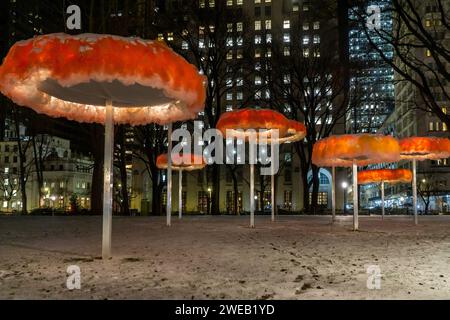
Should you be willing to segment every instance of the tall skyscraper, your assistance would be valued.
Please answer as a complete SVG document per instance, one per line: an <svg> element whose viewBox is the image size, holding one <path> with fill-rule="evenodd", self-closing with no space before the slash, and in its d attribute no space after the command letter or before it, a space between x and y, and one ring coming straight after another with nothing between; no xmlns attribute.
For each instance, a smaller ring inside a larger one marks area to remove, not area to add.
<svg viewBox="0 0 450 320"><path fill-rule="evenodd" d="M357 133L361 132L372 133L376 132L381 126L385 120L394 110L394 73L393 68L386 63L374 49L374 45L385 53L386 56L393 58L393 50L391 46L385 44L381 37L377 36L377 30L372 30L366 27L364 19L360 19L362 14L370 15L380 13L379 20L380 24L374 28L381 28L380 33L384 35L389 35L392 31L392 16L389 10L391 0L365 0L353 2L349 9L349 19L350 23L349 38L349 55L351 70L351 85L358 86L361 90L360 103L349 111L347 115L347 132Z"/></svg>

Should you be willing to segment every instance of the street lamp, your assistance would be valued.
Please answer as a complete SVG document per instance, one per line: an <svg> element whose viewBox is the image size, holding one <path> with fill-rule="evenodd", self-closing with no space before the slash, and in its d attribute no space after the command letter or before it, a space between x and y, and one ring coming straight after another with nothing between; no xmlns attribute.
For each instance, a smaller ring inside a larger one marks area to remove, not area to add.
<svg viewBox="0 0 450 320"><path fill-rule="evenodd" d="M346 213L346 198L348 183L345 181L342 182L342 187L344 190L344 205L343 212L345 216Z"/></svg>

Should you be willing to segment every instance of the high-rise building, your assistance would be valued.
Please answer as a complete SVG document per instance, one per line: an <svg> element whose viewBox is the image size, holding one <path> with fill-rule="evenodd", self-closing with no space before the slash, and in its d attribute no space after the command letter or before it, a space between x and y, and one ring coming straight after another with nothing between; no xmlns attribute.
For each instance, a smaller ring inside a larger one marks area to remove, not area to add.
<svg viewBox="0 0 450 320"><path fill-rule="evenodd" d="M377 35L377 30L383 29L379 32L384 35L389 35L392 30L392 14L389 8L392 0L358 0L353 2L349 9L350 28L349 33L349 57L351 69L351 85L360 87L360 103L349 111L347 115L346 130L352 133L373 133L377 131L394 109L394 70L374 49L374 45L388 57L393 58L393 48ZM372 29L366 26L366 22L361 18L368 14L368 19L372 14L376 14L381 14L367 23L375 22Z"/></svg>
<svg viewBox="0 0 450 320"><path fill-rule="evenodd" d="M385 121L378 133L395 135L398 139L414 136L425 136L450 137L447 125L438 118L434 113L428 112L428 108L419 89L412 82L405 79L399 74L395 72L395 110ZM428 210L440 212L450 212L450 159L442 159L440 160L430 160L418 161L417 166L418 200L418 206L419 212L423 212L428 201ZM442 92L450 92L450 83L444 83L442 87L434 80L437 73L437 66L429 50L423 47L417 46L409 48L410 57L424 63L429 69L424 74L427 79L436 102L442 109L443 113L448 114L450 110L450 102ZM450 34L440 20L441 16L435 1L427 1L417 2L416 9L422 20L422 24L428 34L445 46L450 47ZM386 202L388 207L412 207L412 193L410 184L386 185ZM365 202L361 204L367 206L376 206L380 204L380 193L377 185L366 188ZM394 57L395 61L401 70L407 70L411 75L419 76L409 70L406 65ZM397 167L411 169L411 161L400 161ZM448 12L448 4L444 9ZM447 60L447 68L450 67Z"/></svg>
<svg viewBox="0 0 450 320"><path fill-rule="evenodd" d="M200 70L209 76L209 81L219 81L223 89L220 95L220 108L211 111L212 115L206 112L199 114L199 119L204 120L206 130L210 125L210 119L218 116L223 112L244 107L276 108L275 103L280 103L270 85L277 70L272 73L265 67L283 63L283 56L288 62L290 57L320 57L331 51L337 55L341 53L337 10L333 5L318 7L320 1L288 0L279 1L263 0L229 0L225 1L203 0L194 1L177 0L159 3L158 12L172 17L167 24L162 26L156 36L170 45L193 62L197 59L208 59L208 46L218 46L225 63L221 64L225 68L217 80L208 69ZM299 210L303 209L303 190L300 175L300 160L295 154L291 144L280 151L284 164L277 180L277 203L280 209ZM220 174L220 211L231 213L233 198L237 196L240 210L248 211L250 202L248 188L248 168L242 165L238 173L238 195L234 194L232 178L228 168L223 167ZM212 187L211 176L207 168L187 176L183 179L189 186L183 195L185 210L189 211L208 212L207 208ZM140 205L151 201L151 196L149 178L144 174L134 177L134 189L143 192L133 200L135 208L148 208L150 204ZM318 204L324 208L331 208L331 172L322 168L319 177L320 182ZM257 196L255 207L261 210L261 202L265 209L270 208L270 183L262 189L257 178L255 189ZM216 17L217 12L222 12L219 18L224 30L218 30L217 21L207 19L208 15ZM289 75L279 75L287 88L291 85ZM192 46L205 51L204 58L201 53L197 56L192 55ZM342 203L342 189L337 190L339 208ZM184 23L188 26L185 30L175 30L171 29ZM195 19L202 19L204 25L199 24L188 25ZM208 36L215 37L220 33L221 39L208 39ZM208 65L216 69L215 61ZM140 168L141 164L135 163L133 168ZM175 209L178 197L173 197ZM190 35L187 37L176 37L180 34ZM182 23L176 23L173 19L178 19Z"/></svg>

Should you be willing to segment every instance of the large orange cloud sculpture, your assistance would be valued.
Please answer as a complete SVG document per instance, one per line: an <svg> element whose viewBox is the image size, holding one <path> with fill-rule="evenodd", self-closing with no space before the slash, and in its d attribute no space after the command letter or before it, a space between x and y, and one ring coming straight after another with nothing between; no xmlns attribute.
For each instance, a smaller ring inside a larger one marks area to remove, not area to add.
<svg viewBox="0 0 450 320"><path fill-rule="evenodd" d="M402 159L415 159L419 161L429 159L436 160L450 157L450 140L446 138L428 137L410 137L399 140L401 156Z"/></svg>
<svg viewBox="0 0 450 320"><path fill-rule="evenodd" d="M225 136L227 135L227 129L233 138L234 137L248 140L251 134L247 132L241 132L238 130L246 130L253 129L257 131L256 139L260 139L265 138L269 144L272 140L271 137L274 130L278 130L278 139L273 142L282 143L298 141L304 138L306 134L306 129L304 125L297 121L288 119L282 114L276 111L268 109L254 109L247 108L223 113L215 127Z"/></svg>
<svg viewBox="0 0 450 320"><path fill-rule="evenodd" d="M82 122L105 123L105 100L110 98L114 109L114 118L116 123L129 123L135 125L150 123L165 124L171 122L192 119L203 109L205 100L204 77L198 73L197 69L161 42L143 40L139 38L126 38L109 35L84 34L73 36L62 34L49 34L18 42L11 48L0 69L0 91L19 105L31 107L37 112L56 117L64 117Z"/></svg>
<svg viewBox="0 0 450 320"><path fill-rule="evenodd" d="M354 160L358 166L363 166L371 164L386 162L394 162L400 160L400 148L396 139L390 136L377 135L371 134L356 134L354 135L337 135L322 139L315 143L313 148L312 161L315 165L323 167L351 167Z"/></svg>
<svg viewBox="0 0 450 320"><path fill-rule="evenodd" d="M202 169L206 166L206 163L203 156L195 154L183 154L181 155L177 154L172 156L172 169L175 170L191 171L195 170ZM168 165L168 154L166 153L158 156L156 162L156 166L160 169L167 169Z"/></svg>
<svg viewBox="0 0 450 320"><path fill-rule="evenodd" d="M361 184L377 183L382 182L391 183L407 183L411 182L412 178L412 172L407 169L376 169L374 170L367 170L358 172L358 183Z"/></svg>

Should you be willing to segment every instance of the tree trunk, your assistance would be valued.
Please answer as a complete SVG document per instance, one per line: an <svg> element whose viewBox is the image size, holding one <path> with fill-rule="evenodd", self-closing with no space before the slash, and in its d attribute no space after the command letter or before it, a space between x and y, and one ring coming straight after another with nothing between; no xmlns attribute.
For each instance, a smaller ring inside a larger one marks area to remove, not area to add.
<svg viewBox="0 0 450 320"><path fill-rule="evenodd" d="M42 151L41 149L39 153L37 150L36 141L36 135L34 135L32 139L33 150L35 166L36 173L38 185L38 190L39 198L38 203L40 208L41 206L41 200L43 197L43 180L42 159Z"/></svg>
<svg viewBox="0 0 450 320"><path fill-rule="evenodd" d="M160 174L157 169L153 169L152 172L151 176L152 180L152 215L160 216L162 213L162 207L161 196L163 187L161 183L160 182Z"/></svg>
<svg viewBox="0 0 450 320"><path fill-rule="evenodd" d="M92 177L91 196L91 209L94 214L102 214L103 208L103 172L104 150L104 131L103 126L94 123L90 129L91 133L91 140L92 152L94 160L94 164Z"/></svg>
<svg viewBox="0 0 450 320"><path fill-rule="evenodd" d="M120 190L122 198L121 211L122 214L127 216L130 215L128 188L128 184L126 164L126 158L125 135L125 128L122 124L118 128L118 135L119 155L119 167L121 186Z"/></svg>
<svg viewBox="0 0 450 320"><path fill-rule="evenodd" d="M312 173L312 189L311 200L311 204L310 208L311 208L313 214L316 214L316 211L318 207L318 195L320 183L319 174L320 168L314 165L313 164L311 169Z"/></svg>
<svg viewBox="0 0 450 320"><path fill-rule="evenodd" d="M310 208L309 197L309 190L308 175L308 171L302 168L301 176L303 187L303 208L305 212L305 213L309 213Z"/></svg>
<svg viewBox="0 0 450 320"><path fill-rule="evenodd" d="M238 182L235 171L233 169L232 173L233 185L234 198L233 196L233 213L236 215L240 215L240 212L238 208L238 199L239 195L238 186Z"/></svg>
<svg viewBox="0 0 450 320"><path fill-rule="evenodd" d="M220 213L220 166L217 164L213 164L212 167L212 178L213 182L212 195L212 199L210 199L211 205L211 212L209 212L213 215L219 215Z"/></svg>

